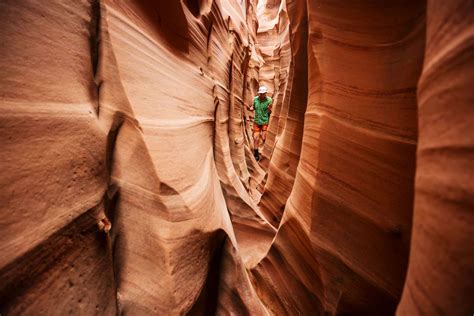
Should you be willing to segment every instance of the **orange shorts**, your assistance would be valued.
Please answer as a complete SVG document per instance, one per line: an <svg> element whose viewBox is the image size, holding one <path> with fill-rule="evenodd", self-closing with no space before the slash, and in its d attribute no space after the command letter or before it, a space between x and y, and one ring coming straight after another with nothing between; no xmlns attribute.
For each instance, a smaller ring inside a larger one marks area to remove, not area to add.
<svg viewBox="0 0 474 316"><path fill-rule="evenodd" d="M268 127L268 124L260 125L254 123L253 125L253 129L255 133L262 131L267 131Z"/></svg>

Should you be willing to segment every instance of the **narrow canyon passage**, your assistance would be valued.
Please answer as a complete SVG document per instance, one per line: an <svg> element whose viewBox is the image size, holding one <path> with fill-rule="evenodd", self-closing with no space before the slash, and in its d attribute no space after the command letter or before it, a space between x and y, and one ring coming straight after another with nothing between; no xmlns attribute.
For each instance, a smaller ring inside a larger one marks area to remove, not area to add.
<svg viewBox="0 0 474 316"><path fill-rule="evenodd" d="M470 315L474 310L474 259L472 255L474 240L474 114L472 84L474 61L474 3L469 0L436 1L248 0L132 0L52 0L40 4L31 0L0 1L1 74L0 81L1 204L0 315L214 315ZM265 143L260 146L261 160L255 161L253 139L254 112L248 110L260 86L267 87L274 103Z"/></svg>

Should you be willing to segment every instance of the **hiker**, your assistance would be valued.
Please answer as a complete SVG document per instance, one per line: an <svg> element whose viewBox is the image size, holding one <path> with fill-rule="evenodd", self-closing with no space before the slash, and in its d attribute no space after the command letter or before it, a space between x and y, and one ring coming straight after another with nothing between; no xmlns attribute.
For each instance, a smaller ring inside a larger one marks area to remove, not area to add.
<svg viewBox="0 0 474 316"><path fill-rule="evenodd" d="M251 111L255 111L253 128L254 148L254 155L256 160L259 161L260 157L258 147L259 149L259 141L261 136L264 144L266 138L266 134L268 127L269 120L272 108L272 99L267 96L267 88L264 86L260 86L258 92L258 96L254 97L253 104L249 109Z"/></svg>

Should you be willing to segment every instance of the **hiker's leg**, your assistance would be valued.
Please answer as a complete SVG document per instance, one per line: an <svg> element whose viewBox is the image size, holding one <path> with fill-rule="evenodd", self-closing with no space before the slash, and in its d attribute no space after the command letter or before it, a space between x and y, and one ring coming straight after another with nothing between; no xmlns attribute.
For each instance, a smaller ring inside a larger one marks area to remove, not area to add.
<svg viewBox="0 0 474 316"><path fill-rule="evenodd" d="M254 150L258 150L259 141L261 129L261 125L260 127L259 125L254 123L253 130L254 149Z"/></svg>
<svg viewBox="0 0 474 316"><path fill-rule="evenodd" d="M257 150L258 148L259 141L260 135L260 131L254 131L253 135L254 143L254 150Z"/></svg>
<svg viewBox="0 0 474 316"><path fill-rule="evenodd" d="M266 139L268 125L264 125L262 128L262 140L263 144L265 143Z"/></svg>
<svg viewBox="0 0 474 316"><path fill-rule="evenodd" d="M254 140L254 156L257 162L258 160L259 162L259 154L258 147L259 143L260 131L254 130L253 136Z"/></svg>

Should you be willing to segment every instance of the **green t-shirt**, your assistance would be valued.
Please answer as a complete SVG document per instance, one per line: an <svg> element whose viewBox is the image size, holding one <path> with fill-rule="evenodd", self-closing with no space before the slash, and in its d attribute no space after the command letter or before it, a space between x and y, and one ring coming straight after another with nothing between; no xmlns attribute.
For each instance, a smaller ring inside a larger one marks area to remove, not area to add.
<svg viewBox="0 0 474 316"><path fill-rule="evenodd" d="M265 100L261 101L257 95L254 99L254 103L253 104L255 112L255 116L254 120L255 124L262 125L268 124L269 120L269 113L268 108L271 104L272 103L272 99L271 98L267 96Z"/></svg>

